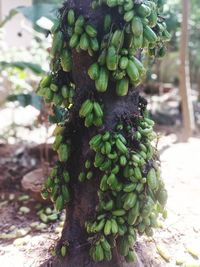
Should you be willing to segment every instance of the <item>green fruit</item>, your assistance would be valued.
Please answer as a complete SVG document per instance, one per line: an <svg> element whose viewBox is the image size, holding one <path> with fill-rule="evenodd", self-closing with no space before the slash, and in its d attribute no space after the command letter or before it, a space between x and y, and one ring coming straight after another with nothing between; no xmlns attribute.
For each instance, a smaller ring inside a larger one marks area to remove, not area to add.
<svg viewBox="0 0 200 267"><path fill-rule="evenodd" d="M129 244L126 238L127 237L122 237L119 242L119 252L123 257L124 255L124 257L128 255L129 251Z"/></svg>
<svg viewBox="0 0 200 267"><path fill-rule="evenodd" d="M134 193L130 193L126 194L126 195L123 207L125 210L129 210L134 207L137 201L137 195Z"/></svg>
<svg viewBox="0 0 200 267"><path fill-rule="evenodd" d="M59 159L61 162L65 162L69 159L70 151L69 145L65 144L61 144L59 147L58 152Z"/></svg>
<svg viewBox="0 0 200 267"><path fill-rule="evenodd" d="M129 210L128 215L128 219L127 221L129 225L134 225L136 222L139 215L139 202L137 201L134 207Z"/></svg>
<svg viewBox="0 0 200 267"><path fill-rule="evenodd" d="M111 219L111 230L113 235L116 235L118 232L118 225L115 219Z"/></svg>
<svg viewBox="0 0 200 267"><path fill-rule="evenodd" d="M117 82L116 91L117 95L119 96L123 96L127 95L129 87L129 80L126 78L124 78Z"/></svg>
<svg viewBox="0 0 200 267"><path fill-rule="evenodd" d="M82 105L80 110L79 113L80 117L85 117L92 112L93 108L93 106L94 106L92 101L89 99L87 99Z"/></svg>
<svg viewBox="0 0 200 267"><path fill-rule="evenodd" d="M105 223L105 218L103 218L98 224L95 228L95 232L99 232L104 229Z"/></svg>
<svg viewBox="0 0 200 267"><path fill-rule="evenodd" d="M125 70L127 68L128 64L128 58L126 57L121 57L119 63L120 68L123 70Z"/></svg>
<svg viewBox="0 0 200 267"><path fill-rule="evenodd" d="M113 35L111 40L111 44L116 48L117 48L117 49L122 47L124 42L124 35L123 31L119 30L116 30Z"/></svg>
<svg viewBox="0 0 200 267"><path fill-rule="evenodd" d="M88 35L89 36L93 38L97 36L97 30L91 25L87 25L85 28L86 32Z"/></svg>
<svg viewBox="0 0 200 267"><path fill-rule="evenodd" d="M142 35L143 35L143 24L140 18L138 17L134 17L132 20L131 25L131 29L133 34L138 37Z"/></svg>
<svg viewBox="0 0 200 267"><path fill-rule="evenodd" d="M70 26L74 25L75 21L75 15L74 10L70 9L67 16L67 21Z"/></svg>
<svg viewBox="0 0 200 267"><path fill-rule="evenodd" d="M130 183L132 184L125 185L123 191L125 192L129 192L127 193L132 192L136 189L137 185L136 183Z"/></svg>
<svg viewBox="0 0 200 267"><path fill-rule="evenodd" d="M67 250L66 246L62 246L61 249L61 256L64 257L66 256Z"/></svg>
<svg viewBox="0 0 200 267"><path fill-rule="evenodd" d="M125 12L124 16L124 20L127 22L129 22L133 19L134 15L134 11L132 10Z"/></svg>
<svg viewBox="0 0 200 267"><path fill-rule="evenodd" d="M102 139L102 135L101 134L97 134L99 135L96 135L91 139L89 143L91 147L96 147L100 145L98 144L100 144Z"/></svg>
<svg viewBox="0 0 200 267"><path fill-rule="evenodd" d="M61 195L59 196L58 196L56 200L55 205L57 211L61 211L64 207L64 203L63 196Z"/></svg>
<svg viewBox="0 0 200 267"><path fill-rule="evenodd" d="M152 10L150 16L148 18L149 23L148 23L151 28L155 27L157 23L158 17L156 11Z"/></svg>
<svg viewBox="0 0 200 267"><path fill-rule="evenodd" d="M40 85L38 85L42 88L49 87L51 83L52 79L52 76L51 75L47 75L49 76L45 76L40 82Z"/></svg>
<svg viewBox="0 0 200 267"><path fill-rule="evenodd" d="M89 67L88 72L88 74L92 80L97 80L99 77L99 67L98 63L94 63Z"/></svg>
<svg viewBox="0 0 200 267"><path fill-rule="evenodd" d="M120 210L116 210L112 212L112 215L119 217L118 216L120 217L126 214L126 211L122 209Z"/></svg>
<svg viewBox="0 0 200 267"><path fill-rule="evenodd" d="M101 92L105 92L106 91L108 86L109 74L106 68L102 67L101 66L100 71L99 77L95 82L95 83L97 91Z"/></svg>
<svg viewBox="0 0 200 267"><path fill-rule="evenodd" d="M85 51L87 51L89 47L89 38L87 34L85 33L84 32L81 36L80 41L80 48Z"/></svg>
<svg viewBox="0 0 200 267"><path fill-rule="evenodd" d="M69 44L69 45L71 48L75 48L78 44L79 42L79 36L78 35L74 33L70 39Z"/></svg>
<svg viewBox="0 0 200 267"><path fill-rule="evenodd" d="M89 42L90 48L94 51L98 51L99 49L99 44L97 38L90 38Z"/></svg>
<svg viewBox="0 0 200 267"><path fill-rule="evenodd" d="M109 7L113 7L117 6L118 3L117 0L107 0L106 2Z"/></svg>
<svg viewBox="0 0 200 267"><path fill-rule="evenodd" d="M106 61L107 49L103 49L103 50L100 55L98 59L98 62L100 66L104 66L106 63Z"/></svg>
<svg viewBox="0 0 200 267"><path fill-rule="evenodd" d="M69 202L70 198L70 194L68 188L67 187L63 185L62 188L62 194L64 202Z"/></svg>
<svg viewBox="0 0 200 267"><path fill-rule="evenodd" d="M116 145L118 149L121 153L126 154L128 151L127 147L124 145L122 141L118 138L116 141Z"/></svg>
<svg viewBox="0 0 200 267"><path fill-rule="evenodd" d="M112 46L108 48L108 50L106 58L106 63L108 70L109 70L113 71L117 69L118 63L118 58L116 50L117 49L113 46Z"/></svg>
<svg viewBox="0 0 200 267"><path fill-rule="evenodd" d="M136 261L137 257L135 252L133 251L129 251L125 259L127 263L128 263Z"/></svg>
<svg viewBox="0 0 200 267"><path fill-rule="evenodd" d="M155 43L157 40L157 36L155 32L147 25L145 25L144 28L144 37L151 43Z"/></svg>
<svg viewBox="0 0 200 267"><path fill-rule="evenodd" d="M103 117L103 111L99 103L98 102L94 102L94 111L97 117Z"/></svg>
<svg viewBox="0 0 200 267"><path fill-rule="evenodd" d="M93 125L94 121L94 117L93 113L89 113L86 117L85 120L84 125L89 128L90 127Z"/></svg>
<svg viewBox="0 0 200 267"><path fill-rule="evenodd" d="M132 60L129 60L128 66L127 69L127 73L131 81L137 81L139 78L139 74L138 70L136 66Z"/></svg>
<svg viewBox="0 0 200 267"><path fill-rule="evenodd" d="M128 3L124 4L123 8L124 6L124 11L128 11L132 10L134 6L134 2L132 1L128 1L126 2Z"/></svg>
<svg viewBox="0 0 200 267"><path fill-rule="evenodd" d="M141 4L137 9L137 11L138 15L144 18L144 17L148 17L151 13L151 9L146 5L145 4Z"/></svg>
<svg viewBox="0 0 200 267"><path fill-rule="evenodd" d="M108 241L107 241L104 237L102 241L101 239L101 245L105 252L106 251L110 251L111 250L111 246Z"/></svg>
<svg viewBox="0 0 200 267"><path fill-rule="evenodd" d="M63 174L63 178L66 183L69 183L70 180L70 176L68 171L64 171Z"/></svg>
<svg viewBox="0 0 200 267"><path fill-rule="evenodd" d="M71 53L66 49L64 49L61 54L61 58L60 56L61 61L61 65L64 71L69 72L72 70L72 60Z"/></svg>
<svg viewBox="0 0 200 267"><path fill-rule="evenodd" d="M55 33L53 39L51 51L50 53L51 57L53 57L60 53L63 47L63 36L61 31L59 31Z"/></svg>
<svg viewBox="0 0 200 267"><path fill-rule="evenodd" d="M76 21L75 25L78 26L83 27L85 23L85 20L83 16L81 14L81 17L80 15Z"/></svg>
<svg viewBox="0 0 200 267"><path fill-rule="evenodd" d="M156 197L157 195L157 199L162 206L166 206L165 205L167 201L168 195L166 190L164 189L162 189L157 193Z"/></svg>
<svg viewBox="0 0 200 267"><path fill-rule="evenodd" d="M81 172L78 177L78 179L80 182L84 182L86 178L86 176L84 172Z"/></svg>
<svg viewBox="0 0 200 267"><path fill-rule="evenodd" d="M104 233L106 236L111 234L112 224L110 220L107 220L104 227Z"/></svg>
<svg viewBox="0 0 200 267"><path fill-rule="evenodd" d="M143 45L143 35L141 35L138 37L135 36L133 39L133 44L135 49L138 49L142 47Z"/></svg>
<svg viewBox="0 0 200 267"><path fill-rule="evenodd" d="M148 186L149 186L152 191L153 189L153 191L157 189L158 185L157 177L156 172L154 168L151 168L147 175L147 180Z"/></svg>
<svg viewBox="0 0 200 267"><path fill-rule="evenodd" d="M127 162L127 161L126 157L122 155L121 157L120 155L120 165L122 166L126 166Z"/></svg>

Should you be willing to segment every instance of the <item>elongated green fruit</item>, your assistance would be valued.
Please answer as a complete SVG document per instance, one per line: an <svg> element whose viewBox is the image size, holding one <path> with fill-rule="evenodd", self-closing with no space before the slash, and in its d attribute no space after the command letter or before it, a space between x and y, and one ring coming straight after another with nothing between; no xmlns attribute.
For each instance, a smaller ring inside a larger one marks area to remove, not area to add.
<svg viewBox="0 0 200 267"><path fill-rule="evenodd" d="M155 32L147 25L145 25L144 28L144 37L151 43L155 43L157 40L157 36Z"/></svg>
<svg viewBox="0 0 200 267"><path fill-rule="evenodd" d="M63 245L61 248L61 256L64 257L65 257L67 253L67 249L66 246Z"/></svg>
<svg viewBox="0 0 200 267"><path fill-rule="evenodd" d="M97 91L101 92L105 92L106 91L108 86L109 74L106 68L102 67L101 66L100 71L99 77L95 82L95 83Z"/></svg>
<svg viewBox="0 0 200 267"><path fill-rule="evenodd" d="M126 78L124 78L117 82L116 91L117 95L119 96L123 96L127 95L129 86L129 80Z"/></svg>
<svg viewBox="0 0 200 267"><path fill-rule="evenodd" d="M122 143L122 141L118 138L116 141L116 145L120 152L124 154L126 154L128 150L126 146Z"/></svg>
<svg viewBox="0 0 200 267"><path fill-rule="evenodd" d="M97 38L96 37L94 38L90 38L89 41L90 48L94 51L98 51L99 49L99 44Z"/></svg>
<svg viewBox="0 0 200 267"><path fill-rule="evenodd" d="M111 40L111 44L116 48L117 48L117 49L122 47L124 42L124 35L123 31L119 30L116 30L113 35Z"/></svg>
<svg viewBox="0 0 200 267"><path fill-rule="evenodd" d="M60 53L63 47L63 36L61 31L59 31L55 33L53 39L52 46L50 54L53 58L55 55Z"/></svg>
<svg viewBox="0 0 200 267"><path fill-rule="evenodd" d="M129 210L128 215L128 224L130 225L134 225L136 222L139 215L139 202L137 201L134 207Z"/></svg>
<svg viewBox="0 0 200 267"><path fill-rule="evenodd" d="M97 117L103 117L103 111L99 103L98 102L94 102L94 111Z"/></svg>
<svg viewBox="0 0 200 267"><path fill-rule="evenodd" d="M127 69L127 73L131 81L137 81L139 78L139 74L138 70L136 66L132 60L129 60Z"/></svg>
<svg viewBox="0 0 200 267"><path fill-rule="evenodd" d="M75 14L73 10L71 9L70 9L67 16L67 21L70 26L74 25L75 21Z"/></svg>
<svg viewBox="0 0 200 267"><path fill-rule="evenodd" d="M78 35L74 33L70 39L69 44L69 45L71 48L75 48L78 44L79 42L79 36Z"/></svg>
<svg viewBox="0 0 200 267"><path fill-rule="evenodd" d="M70 198L70 194L68 189L64 184L62 187L62 194L64 201L65 202L69 202Z"/></svg>
<svg viewBox="0 0 200 267"><path fill-rule="evenodd" d="M128 58L126 57L121 57L119 63L120 68L123 70L125 70L127 68L128 64Z"/></svg>
<svg viewBox="0 0 200 267"><path fill-rule="evenodd" d="M107 220L105 224L104 231L104 233L106 236L111 234L111 231L112 225L110 220Z"/></svg>
<svg viewBox="0 0 200 267"><path fill-rule="evenodd" d="M97 36L97 30L91 25L87 25L85 28L86 32L89 36L93 38Z"/></svg>
<svg viewBox="0 0 200 267"><path fill-rule="evenodd" d="M112 46L108 48L108 50L106 58L106 62L108 70L109 70L113 71L117 69L118 63L118 57L116 52L116 48L113 46Z"/></svg>
<svg viewBox="0 0 200 267"><path fill-rule="evenodd" d="M124 20L127 22L129 22L133 19L134 15L134 11L132 10L128 11L124 14Z"/></svg>
<svg viewBox="0 0 200 267"><path fill-rule="evenodd" d="M61 65L64 71L69 72L72 70L72 60L71 53L68 51L70 50L64 49L61 54L61 58L60 56L61 61Z"/></svg>
<svg viewBox="0 0 200 267"><path fill-rule="evenodd" d="M93 102L89 99L87 99L82 105L80 110L79 113L80 117L85 117L90 113L92 112L93 108Z"/></svg>
<svg viewBox="0 0 200 267"><path fill-rule="evenodd" d="M88 70L88 74L92 80L97 80L99 77L100 72L98 63L93 63L89 68Z"/></svg>
<svg viewBox="0 0 200 267"><path fill-rule="evenodd" d="M131 29L134 35L138 37L141 35L143 35L143 24L140 18L136 16L136 17L133 18L131 24Z"/></svg>
<svg viewBox="0 0 200 267"><path fill-rule="evenodd" d="M89 47L89 38L87 34L85 33L84 32L81 36L80 41L80 48L85 51L87 51Z"/></svg>
<svg viewBox="0 0 200 267"><path fill-rule="evenodd" d="M52 77L53 76L50 75L46 76L42 79L40 83L40 87L45 88L45 87L49 87L51 83L52 79Z"/></svg>
<svg viewBox="0 0 200 267"><path fill-rule="evenodd" d="M151 168L147 175L147 182L149 187L153 190L155 190L158 186L158 184L156 172L154 168Z"/></svg>
<svg viewBox="0 0 200 267"><path fill-rule="evenodd" d="M69 158L70 150L69 145L65 144L61 144L59 147L58 152L59 160L62 162L66 162Z"/></svg>
<svg viewBox="0 0 200 267"><path fill-rule="evenodd" d="M57 211L61 211L64 207L64 201L62 195L61 195L59 196L58 196L56 200L55 205Z"/></svg>

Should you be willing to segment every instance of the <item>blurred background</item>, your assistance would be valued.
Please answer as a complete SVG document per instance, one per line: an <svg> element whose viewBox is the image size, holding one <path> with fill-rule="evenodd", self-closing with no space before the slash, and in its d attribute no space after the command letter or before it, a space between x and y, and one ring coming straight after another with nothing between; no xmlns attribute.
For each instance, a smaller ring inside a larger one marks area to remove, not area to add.
<svg viewBox="0 0 200 267"><path fill-rule="evenodd" d="M6 267L38 266L53 253L53 245L60 235L62 230L65 214L56 212L51 204L42 201L40 197L41 186L48 170L56 160L56 156L51 148L53 130L62 117L62 110L55 110L55 115L51 115L51 109L35 92L40 80L49 70L49 55L48 50L51 45L51 38L49 31L57 18L57 10L62 4L62 0L12 0L8 1L0 0L0 169L0 265ZM145 63L148 68L148 74L141 92L148 100L148 108L152 118L156 121L156 130L159 134L159 147L162 166L162 173L169 193L168 210L168 217L165 221L161 221L153 239L143 238L139 241L141 249L149 260L149 266L174 266L178 265L192 267L200 266L200 170L199 166L200 152L200 45L200 2L196 0L166 0L164 16L172 37L168 47L168 52L162 59L154 61L151 57L145 58ZM140 257L145 257L143 252Z"/></svg>

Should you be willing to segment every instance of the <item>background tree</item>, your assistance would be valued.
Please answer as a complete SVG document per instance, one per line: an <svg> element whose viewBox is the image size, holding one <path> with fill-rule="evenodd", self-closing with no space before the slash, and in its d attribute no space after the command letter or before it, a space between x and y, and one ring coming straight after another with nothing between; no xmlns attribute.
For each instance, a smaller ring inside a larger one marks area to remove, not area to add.
<svg viewBox="0 0 200 267"><path fill-rule="evenodd" d="M151 237L159 215L165 216L164 206L167 198L167 193L160 175L159 164L155 142L156 135L153 131L154 122L148 118L146 110L146 102L139 94L139 87L145 74L145 69L142 63L143 56L148 52L152 56L162 56L165 52L165 43L170 36L166 29L166 25L161 15L163 1L95 1L78 1L72 0L66 2L60 12L60 18L55 23L52 29L53 41L51 51L51 73L42 80L39 87L38 94L62 109L64 114L62 123L58 124L54 133L56 137L52 148L58 151L59 160L46 181L42 194L44 198L50 197L59 211L67 206L67 217L62 236L57 247L57 256L53 262L53 266L96 266L129 266L131 262L136 260L136 256L133 246L136 240L136 235L145 233Z"/></svg>

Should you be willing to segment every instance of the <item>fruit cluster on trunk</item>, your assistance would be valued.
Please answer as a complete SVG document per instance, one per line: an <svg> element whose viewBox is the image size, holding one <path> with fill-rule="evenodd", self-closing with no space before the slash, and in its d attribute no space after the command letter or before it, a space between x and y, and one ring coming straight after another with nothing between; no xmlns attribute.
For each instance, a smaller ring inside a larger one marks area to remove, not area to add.
<svg viewBox="0 0 200 267"><path fill-rule="evenodd" d="M65 119L58 124L54 132L55 140L53 147L58 153L59 160L46 180L42 194L44 198L51 198L59 212L66 207L67 217L61 240L57 247L57 257L55 261L56 266L111 266L126 266L136 260L134 245L137 239L137 235L145 234L151 236L157 224L157 220L160 215L165 216L166 212L164 208L167 197L167 193L160 175L159 161L156 145L156 135L153 129L154 123L149 117L146 108L146 102L139 94L140 85L145 78L146 70L144 63L147 56L156 57L165 55L165 43L169 38L165 22L161 16L163 1L157 0L107 0L83 1L69 0L64 5L51 31L53 38L51 53L51 73L40 82L38 94L44 97L47 102L64 109L66 113Z"/></svg>

